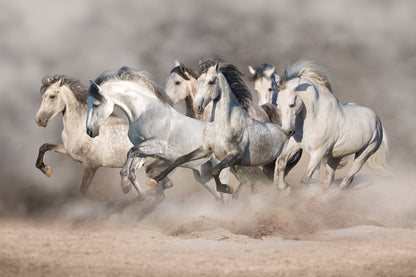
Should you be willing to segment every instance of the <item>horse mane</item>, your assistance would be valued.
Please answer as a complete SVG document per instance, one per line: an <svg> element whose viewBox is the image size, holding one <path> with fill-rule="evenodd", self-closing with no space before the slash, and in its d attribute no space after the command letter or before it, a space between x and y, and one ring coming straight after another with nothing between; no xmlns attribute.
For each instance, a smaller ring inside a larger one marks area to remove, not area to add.
<svg viewBox="0 0 416 277"><path fill-rule="evenodd" d="M180 63L180 65L173 68L170 73L175 73L182 77L182 78L186 80L190 80L188 76L185 74L188 73L192 78L196 79L198 78L198 74L193 70L182 63Z"/></svg>
<svg viewBox="0 0 416 277"><path fill-rule="evenodd" d="M326 68L311 61L305 60L300 60L290 67L286 67L285 71L280 83L280 88L284 88L284 83L292 79L297 78L303 78L307 79L312 82L323 87L326 87L332 93L332 82L330 74Z"/></svg>
<svg viewBox="0 0 416 277"><path fill-rule="evenodd" d="M124 66L116 71L112 72L105 72L95 79L95 86L93 83L90 87L89 92L93 97L100 101L104 98L100 93L96 85L100 86L101 85L106 82L113 80L131 81L145 85L162 103L172 106L173 105L171 101L167 96L163 89L155 84L150 78L150 75L144 71L140 71Z"/></svg>
<svg viewBox="0 0 416 277"><path fill-rule="evenodd" d="M67 85L69 87L77 101L81 103L86 104L86 103L88 96L88 88L81 83L79 79L69 77L65 75L55 75L51 76L47 76L42 79L42 84L40 90L41 95L43 95L50 86L63 79L63 85Z"/></svg>
<svg viewBox="0 0 416 277"><path fill-rule="evenodd" d="M254 68L255 72L255 74L248 79L251 81L255 81L263 77L269 79L270 79L269 76L264 73L264 72L273 68L274 67L272 64L268 63L264 63Z"/></svg>
<svg viewBox="0 0 416 277"><path fill-rule="evenodd" d="M243 73L241 73L235 65L227 64L220 67L219 69L223 74L227 81L233 93L236 97L239 103L243 108L247 110L249 106L250 101L252 100L252 96L246 85L242 79ZM200 75L208 71L209 68L216 65L221 60L217 59L213 59L215 60L210 60L200 63L200 70L199 75Z"/></svg>

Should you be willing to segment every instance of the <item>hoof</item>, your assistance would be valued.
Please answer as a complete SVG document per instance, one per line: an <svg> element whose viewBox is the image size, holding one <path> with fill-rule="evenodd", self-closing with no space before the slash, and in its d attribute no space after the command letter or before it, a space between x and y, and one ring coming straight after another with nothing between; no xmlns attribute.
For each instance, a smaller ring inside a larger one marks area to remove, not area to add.
<svg viewBox="0 0 416 277"><path fill-rule="evenodd" d="M233 194L234 192L234 188L231 186L223 184L223 185L218 187L217 191L220 192L229 194Z"/></svg>
<svg viewBox="0 0 416 277"><path fill-rule="evenodd" d="M130 192L132 186L130 185L126 185L124 186L123 184L122 189L123 193L125 193L125 194L129 192Z"/></svg>
<svg viewBox="0 0 416 277"><path fill-rule="evenodd" d="M290 186L286 187L286 188L282 190L283 194L286 196L290 195L291 191L291 187Z"/></svg>
<svg viewBox="0 0 416 277"><path fill-rule="evenodd" d="M42 172L48 177L50 177L52 174L52 169L49 165L45 165L47 166L43 167Z"/></svg>
<svg viewBox="0 0 416 277"><path fill-rule="evenodd" d="M150 180L146 181L145 185L149 186L150 187L154 188L158 186L158 182L157 181L153 179L148 179Z"/></svg>
<svg viewBox="0 0 416 277"><path fill-rule="evenodd" d="M161 183L163 186L163 188L164 190L169 188L173 187L173 182L168 178L166 178L162 180Z"/></svg>

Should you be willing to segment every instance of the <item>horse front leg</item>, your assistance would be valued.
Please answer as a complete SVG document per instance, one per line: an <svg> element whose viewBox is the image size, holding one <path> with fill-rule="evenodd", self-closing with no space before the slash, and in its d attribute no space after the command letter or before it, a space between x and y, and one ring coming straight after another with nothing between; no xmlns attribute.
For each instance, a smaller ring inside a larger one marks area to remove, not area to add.
<svg viewBox="0 0 416 277"><path fill-rule="evenodd" d="M241 158L241 157L240 153L231 153L233 154L228 154L225 159L224 159L219 163L213 167L212 172L213 177L216 183L217 191L220 192L231 194L233 194L234 190L234 188L233 187L228 185L229 184L222 184L222 183L219 176L221 172L224 168L229 167L240 162Z"/></svg>
<svg viewBox="0 0 416 277"><path fill-rule="evenodd" d="M341 160L341 158L339 158L329 157L327 162L326 167L327 174L326 178L324 182L323 188L325 191L329 189L329 187L333 181L335 176L335 171L337 168Z"/></svg>
<svg viewBox="0 0 416 277"><path fill-rule="evenodd" d="M67 151L65 150L64 145L60 144L54 144L44 143L39 149L39 153L36 162L35 166L39 169L46 175L50 177L52 173L52 168L48 165L43 164L43 159L44 155L47 151L51 151L63 154L68 155Z"/></svg>
<svg viewBox="0 0 416 277"><path fill-rule="evenodd" d="M153 178L148 180L145 184L152 187L156 187L160 181L161 180L167 177L167 175L177 167L187 162L204 158L208 156L212 153L210 149L204 148L206 147L202 146L193 151L176 159L173 163L164 170L158 175Z"/></svg>
<svg viewBox="0 0 416 277"><path fill-rule="evenodd" d="M293 167L297 164L300 159L302 154L302 150L299 145L300 144L295 143L291 143L288 147L276 160L274 175L273 186L274 189L286 190L288 194L290 191L290 185L286 182L285 177Z"/></svg>
<svg viewBox="0 0 416 277"><path fill-rule="evenodd" d="M310 160L307 169L306 173L302 179L301 182L306 184L309 183L312 176L314 172L320 164L322 160L323 160L326 154L325 152L321 151L314 151L310 156Z"/></svg>

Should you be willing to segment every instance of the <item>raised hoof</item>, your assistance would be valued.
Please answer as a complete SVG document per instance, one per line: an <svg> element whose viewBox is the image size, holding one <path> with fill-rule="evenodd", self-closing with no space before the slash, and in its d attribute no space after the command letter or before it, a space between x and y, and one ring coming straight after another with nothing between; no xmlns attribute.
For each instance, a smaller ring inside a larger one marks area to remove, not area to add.
<svg viewBox="0 0 416 277"><path fill-rule="evenodd" d="M163 186L163 188L164 190L169 188L173 187L173 182L168 178L166 178L162 180L161 183Z"/></svg>
<svg viewBox="0 0 416 277"><path fill-rule="evenodd" d="M149 179L149 180L145 182L145 186L146 185L150 187L155 188L158 186L158 182L157 181L153 179Z"/></svg>
<svg viewBox="0 0 416 277"><path fill-rule="evenodd" d="M44 174L48 177L50 177L52 174L52 168L48 165L45 166L41 169Z"/></svg>
<svg viewBox="0 0 416 277"><path fill-rule="evenodd" d="M233 194L234 192L234 188L231 186L224 184L220 185L222 186L218 186L217 191L220 192L229 194Z"/></svg>

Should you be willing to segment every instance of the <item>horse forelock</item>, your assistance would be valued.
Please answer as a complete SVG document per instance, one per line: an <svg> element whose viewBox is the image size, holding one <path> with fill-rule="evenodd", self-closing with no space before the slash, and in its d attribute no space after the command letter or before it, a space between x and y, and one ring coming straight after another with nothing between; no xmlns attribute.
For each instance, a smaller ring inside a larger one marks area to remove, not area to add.
<svg viewBox="0 0 416 277"><path fill-rule="evenodd" d="M198 74L193 70L185 65L181 63L180 65L173 68L170 73L175 73L182 77L182 78L186 80L190 80L188 76L189 75L190 76L195 79L199 78L198 77ZM185 73L188 73L188 75L187 74Z"/></svg>
<svg viewBox="0 0 416 277"><path fill-rule="evenodd" d="M155 84L150 78L150 75L144 71L140 71L124 66L118 70L113 72L106 72L100 75L95 81L96 85L101 85L106 82L114 80L125 81L130 81L138 83L146 87L163 103L169 105L173 105L171 101L167 96L163 89ZM93 85L90 86L90 94L93 93L97 96L101 95L100 94L97 87ZM91 91L91 88L93 88L93 91Z"/></svg>
<svg viewBox="0 0 416 277"><path fill-rule="evenodd" d="M206 73L209 69L209 68L214 66L218 63L222 64L222 60L218 58L216 59L208 60L201 62L200 61L199 68L199 72L198 77L202 74Z"/></svg>
<svg viewBox="0 0 416 277"><path fill-rule="evenodd" d="M280 81L279 86L279 90L285 89L287 82L295 78L304 78L320 86L325 87L332 92L332 82L330 74L326 68L311 61L305 60L300 60L290 67L286 67L284 74Z"/></svg>
<svg viewBox="0 0 416 277"><path fill-rule="evenodd" d="M47 76L42 79L42 84L40 90L41 95L43 95L50 86L54 84L63 79L63 85L67 85L73 94L77 101L81 103L86 104L86 103L88 96L88 88L81 83L79 79L69 77L65 75L54 75L52 76Z"/></svg>
<svg viewBox="0 0 416 277"><path fill-rule="evenodd" d="M259 79L265 77L263 78L270 79L270 78L266 73L265 75L265 71L272 69L274 67L272 64L268 63L264 63L254 68L255 72L255 74L249 77L250 82L251 81L255 81Z"/></svg>

